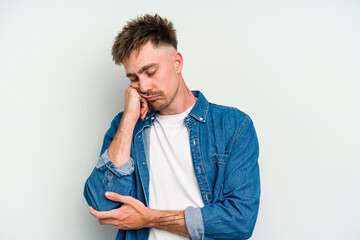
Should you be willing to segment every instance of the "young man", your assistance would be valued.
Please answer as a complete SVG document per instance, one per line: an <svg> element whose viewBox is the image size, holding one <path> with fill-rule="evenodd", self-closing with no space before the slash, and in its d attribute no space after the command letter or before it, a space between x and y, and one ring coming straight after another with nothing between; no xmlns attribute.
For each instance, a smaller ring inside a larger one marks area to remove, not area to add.
<svg viewBox="0 0 360 240"><path fill-rule="evenodd" d="M131 84L125 90L125 109L114 118L106 134L98 163L86 183L84 195L90 207L90 213L102 224L114 225L119 229L116 239L194 239L247 239L251 236L257 217L260 193L260 186L258 162L258 143L254 127L251 120L246 114L235 108L216 105L208 102L204 96L198 91L191 92L185 84L182 74L183 59L177 48L177 41L175 31L171 22L158 16L144 15L128 22L116 39L112 51L114 62L124 67Z"/></svg>

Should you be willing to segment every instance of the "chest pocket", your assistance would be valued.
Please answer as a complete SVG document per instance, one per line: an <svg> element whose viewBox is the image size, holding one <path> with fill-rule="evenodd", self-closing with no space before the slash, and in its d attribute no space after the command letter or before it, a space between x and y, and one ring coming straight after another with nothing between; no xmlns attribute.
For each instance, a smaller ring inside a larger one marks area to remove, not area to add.
<svg viewBox="0 0 360 240"><path fill-rule="evenodd" d="M215 164L216 170L216 177L214 185L214 193L213 202L217 202L222 201L222 198L223 186L225 175L225 170L229 156L228 155L218 154L213 154L213 159Z"/></svg>

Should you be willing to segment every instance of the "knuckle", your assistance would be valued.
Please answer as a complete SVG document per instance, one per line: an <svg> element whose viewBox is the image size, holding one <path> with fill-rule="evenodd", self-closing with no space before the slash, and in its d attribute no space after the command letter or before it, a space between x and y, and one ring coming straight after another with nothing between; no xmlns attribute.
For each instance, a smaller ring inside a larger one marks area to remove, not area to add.
<svg viewBox="0 0 360 240"><path fill-rule="evenodd" d="M126 197L125 199L126 203L131 204L133 203L133 199L130 197Z"/></svg>

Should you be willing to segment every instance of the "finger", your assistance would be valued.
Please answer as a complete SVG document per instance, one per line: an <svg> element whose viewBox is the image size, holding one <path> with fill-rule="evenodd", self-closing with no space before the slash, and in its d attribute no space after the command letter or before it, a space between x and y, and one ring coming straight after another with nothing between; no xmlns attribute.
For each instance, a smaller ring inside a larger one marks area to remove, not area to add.
<svg viewBox="0 0 360 240"><path fill-rule="evenodd" d="M101 212L96 210L92 207L90 205L89 210L90 214L95 217L98 218L98 216L99 216Z"/></svg>
<svg viewBox="0 0 360 240"><path fill-rule="evenodd" d="M144 98L142 98L140 99L141 103L140 115L141 119L144 119L146 116L147 112L149 112L149 108L148 103Z"/></svg>
<svg viewBox="0 0 360 240"><path fill-rule="evenodd" d="M134 94L139 94L139 93L138 89L130 85L128 85L126 89L126 90L131 91L133 91Z"/></svg>
<svg viewBox="0 0 360 240"><path fill-rule="evenodd" d="M119 220L111 218L105 218L107 219L102 219L98 221L100 223L98 224L105 225L112 225L116 226L119 225Z"/></svg>
<svg viewBox="0 0 360 240"><path fill-rule="evenodd" d="M96 210L92 207L90 205L89 210L90 214L95 217L97 218L97 216L98 216L100 212Z"/></svg>
<svg viewBox="0 0 360 240"><path fill-rule="evenodd" d="M123 203L128 204L126 203L131 203L133 198L129 196L125 196L112 192L106 192L105 194L106 198L108 198L110 200Z"/></svg>
<svg viewBox="0 0 360 240"><path fill-rule="evenodd" d="M117 209L115 209L108 211L98 211L94 209L91 207L89 207L89 210L90 214L100 220L101 219L115 218L116 217L116 213L115 210Z"/></svg>
<svg viewBox="0 0 360 240"><path fill-rule="evenodd" d="M105 219L103 220L98 220L99 224L104 225L112 225L122 230L131 230L133 229L126 226L124 226L122 222L116 219Z"/></svg>

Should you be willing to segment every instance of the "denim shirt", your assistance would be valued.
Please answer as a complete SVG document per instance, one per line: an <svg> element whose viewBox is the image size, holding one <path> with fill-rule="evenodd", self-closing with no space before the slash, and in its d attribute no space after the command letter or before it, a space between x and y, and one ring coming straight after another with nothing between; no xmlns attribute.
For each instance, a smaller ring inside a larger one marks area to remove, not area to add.
<svg viewBox="0 0 360 240"><path fill-rule="evenodd" d="M236 108L217 105L208 102L201 92L193 91L197 100L192 110L184 120L185 124L189 131L189 140L194 172L197 180L204 206L200 208L188 206L185 210L185 221L191 239L247 239L251 237L254 228L258 213L260 194L260 184L258 160L259 150L257 137L252 121L249 116ZM85 183L84 196L89 205L100 211L105 211L120 207L121 203L110 201L104 197L105 191L110 191L135 197L149 207L149 150L150 128L156 117L156 113L152 111L147 114L144 120L139 119L134 129L130 156L130 160L118 168L109 161L107 149L115 135L123 113L118 114L113 120L109 129L106 133L98 163ZM118 231L117 240L148 239L150 229L144 228L138 230Z"/></svg>

